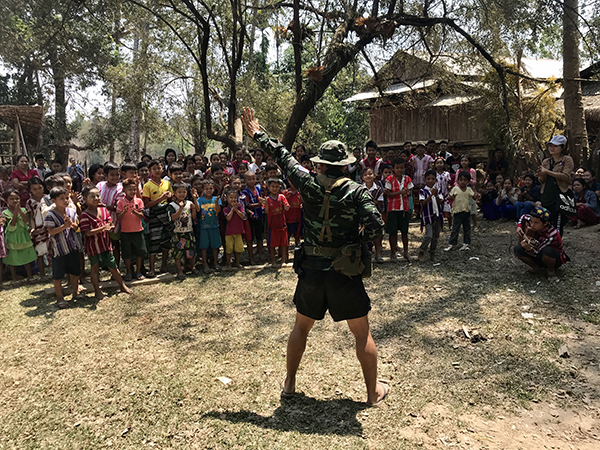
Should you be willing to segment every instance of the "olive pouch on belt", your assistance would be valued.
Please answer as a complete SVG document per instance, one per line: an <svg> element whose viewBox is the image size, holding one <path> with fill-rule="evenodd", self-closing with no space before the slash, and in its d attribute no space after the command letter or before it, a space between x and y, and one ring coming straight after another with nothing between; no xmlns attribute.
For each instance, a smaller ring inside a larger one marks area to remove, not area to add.
<svg viewBox="0 0 600 450"><path fill-rule="evenodd" d="M302 263L306 256L306 252L304 246L304 242L303 242L298 246L294 249L293 271L297 274L299 278L302 278L306 275L302 268Z"/></svg>
<svg viewBox="0 0 600 450"><path fill-rule="evenodd" d="M372 254L368 247L366 243L362 243L362 254L361 259L364 265L364 269L361 274L363 278L369 278L372 274L373 265Z"/></svg>
<svg viewBox="0 0 600 450"><path fill-rule="evenodd" d="M365 265L361 259L362 249L360 244L349 244L339 249L342 254L332 261L332 267L338 272L344 275L351 276L361 275L365 269Z"/></svg>

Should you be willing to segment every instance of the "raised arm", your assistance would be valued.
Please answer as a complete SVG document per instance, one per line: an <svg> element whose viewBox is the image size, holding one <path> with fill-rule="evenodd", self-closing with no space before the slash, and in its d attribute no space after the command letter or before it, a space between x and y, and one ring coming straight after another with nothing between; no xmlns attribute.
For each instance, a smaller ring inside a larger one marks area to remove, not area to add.
<svg viewBox="0 0 600 450"><path fill-rule="evenodd" d="M274 158L284 174L299 191L303 192L309 185L314 184L316 189L316 183L308 170L304 168L278 140L269 138L267 134L261 131L259 123L254 114L254 110L246 107L243 111L242 121L247 132L254 140L258 142L266 153Z"/></svg>

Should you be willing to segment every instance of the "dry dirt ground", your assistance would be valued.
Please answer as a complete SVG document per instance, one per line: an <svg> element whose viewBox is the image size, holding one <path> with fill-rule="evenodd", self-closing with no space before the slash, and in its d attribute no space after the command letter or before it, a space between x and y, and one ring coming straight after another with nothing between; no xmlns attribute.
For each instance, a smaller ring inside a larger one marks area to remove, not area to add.
<svg viewBox="0 0 600 450"><path fill-rule="evenodd" d="M380 265L366 283L373 305L370 321L379 352L379 374L392 388L388 401L379 409L367 409L360 368L354 356L353 340L346 326L327 318L313 328L298 378L298 397L280 402L278 385L285 373L285 344L295 316L292 301L295 276L290 269L235 272L137 288L132 296L116 293L96 305L90 295L67 310L57 310L43 290L45 282L11 284L0 292L0 448L59 448L362 449L464 448L473 449L600 449L600 234L593 229L566 230L566 249L573 260L559 273L561 281L549 284L544 278L525 275L524 266L513 258L514 226L508 223L481 223L470 252L440 252L435 265L428 261ZM415 256L420 238L418 225L411 225L411 254Z"/></svg>

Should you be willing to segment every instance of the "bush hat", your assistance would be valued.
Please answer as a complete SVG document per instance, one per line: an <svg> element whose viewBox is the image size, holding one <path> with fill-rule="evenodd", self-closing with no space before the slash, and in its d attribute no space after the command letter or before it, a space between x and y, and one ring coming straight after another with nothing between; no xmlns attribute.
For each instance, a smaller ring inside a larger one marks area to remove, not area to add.
<svg viewBox="0 0 600 450"><path fill-rule="evenodd" d="M339 141L335 140L331 140L322 144L319 149L317 156L311 158L311 162L339 166L344 166L356 162L356 158L352 155L348 153L346 145Z"/></svg>

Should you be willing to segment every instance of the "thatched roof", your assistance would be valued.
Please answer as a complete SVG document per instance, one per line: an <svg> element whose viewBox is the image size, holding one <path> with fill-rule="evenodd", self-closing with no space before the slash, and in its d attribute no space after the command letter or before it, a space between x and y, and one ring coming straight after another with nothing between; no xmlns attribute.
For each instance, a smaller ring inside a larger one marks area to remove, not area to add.
<svg viewBox="0 0 600 450"><path fill-rule="evenodd" d="M6 105L4 106L0 106L0 121L13 128L14 128L17 123L20 123L23 134L29 146L37 143L40 133L44 112L42 106L12 106Z"/></svg>

